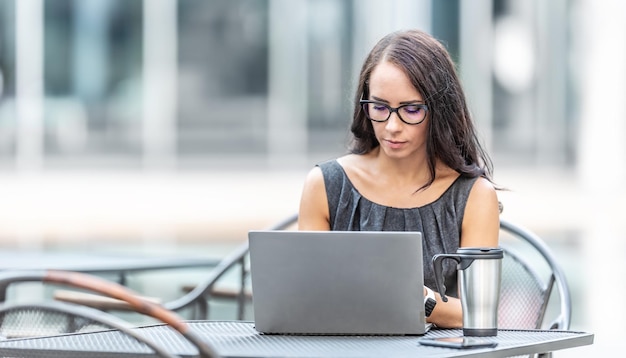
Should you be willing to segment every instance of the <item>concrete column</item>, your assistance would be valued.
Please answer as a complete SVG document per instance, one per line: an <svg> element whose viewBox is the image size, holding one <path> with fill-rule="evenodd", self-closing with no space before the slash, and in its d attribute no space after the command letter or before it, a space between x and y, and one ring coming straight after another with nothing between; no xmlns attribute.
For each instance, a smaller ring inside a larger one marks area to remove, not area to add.
<svg viewBox="0 0 626 358"><path fill-rule="evenodd" d="M17 127L16 167L19 172L28 172L39 171L43 165L44 123L43 108L44 104L43 21L43 0L23 0L15 2L16 18L16 97Z"/></svg>
<svg viewBox="0 0 626 358"><path fill-rule="evenodd" d="M175 168L177 128L176 124L177 114L177 77L178 73L177 54L178 50L177 39L177 0L144 0L143 7L143 132L142 138L144 167L148 169L170 169Z"/></svg>
<svg viewBox="0 0 626 358"><path fill-rule="evenodd" d="M269 4L269 78L267 138L268 144L268 161L270 166L280 166L286 163L300 160L306 157L307 150L308 70L307 1L297 0L271 0Z"/></svg>

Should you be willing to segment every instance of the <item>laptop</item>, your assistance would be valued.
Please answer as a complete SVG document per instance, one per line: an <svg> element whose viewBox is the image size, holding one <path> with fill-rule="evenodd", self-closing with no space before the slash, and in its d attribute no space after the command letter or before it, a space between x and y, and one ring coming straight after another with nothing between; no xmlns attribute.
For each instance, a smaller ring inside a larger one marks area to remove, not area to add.
<svg viewBox="0 0 626 358"><path fill-rule="evenodd" d="M422 235L418 232L310 231L259 231L249 231L249 247L255 327L258 332L269 334L357 335L423 335L431 325L425 323L423 290Z"/></svg>

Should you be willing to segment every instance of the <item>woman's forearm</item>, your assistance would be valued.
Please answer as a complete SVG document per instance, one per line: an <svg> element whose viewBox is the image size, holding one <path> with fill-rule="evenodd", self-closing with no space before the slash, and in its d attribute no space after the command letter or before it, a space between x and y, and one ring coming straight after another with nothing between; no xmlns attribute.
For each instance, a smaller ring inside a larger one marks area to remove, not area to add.
<svg viewBox="0 0 626 358"><path fill-rule="evenodd" d="M459 299L447 296L447 302L443 302L439 293L435 293L437 303L433 311L429 317L427 317L427 322L432 323L439 327L446 328L462 328L462 307Z"/></svg>

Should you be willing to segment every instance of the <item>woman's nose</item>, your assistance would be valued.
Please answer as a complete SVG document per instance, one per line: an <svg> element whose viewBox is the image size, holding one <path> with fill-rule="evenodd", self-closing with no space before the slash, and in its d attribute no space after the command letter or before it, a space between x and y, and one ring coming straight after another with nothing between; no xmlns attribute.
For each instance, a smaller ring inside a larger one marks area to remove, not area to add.
<svg viewBox="0 0 626 358"><path fill-rule="evenodd" d="M400 130L404 124L400 118L397 112L393 112L390 116L386 123L386 129L391 132Z"/></svg>

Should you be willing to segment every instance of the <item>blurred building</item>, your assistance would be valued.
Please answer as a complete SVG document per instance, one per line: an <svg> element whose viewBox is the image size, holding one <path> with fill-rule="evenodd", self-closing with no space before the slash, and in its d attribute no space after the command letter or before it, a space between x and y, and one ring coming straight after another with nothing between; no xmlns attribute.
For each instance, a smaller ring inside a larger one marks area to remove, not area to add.
<svg viewBox="0 0 626 358"><path fill-rule="evenodd" d="M544 165L570 167L576 162L577 80L573 71L571 15L575 1L453 0L396 0L392 1L320 0L298 1L276 0L24 0L1 0L0 5L0 67L2 90L0 106L0 169L5 170L39 170L49 168L211 168L251 166L258 168L307 167L317 160L344 152L353 101L353 87L365 54L381 36L395 29L418 28L431 32L445 44L458 62L476 119L497 165Z"/></svg>

